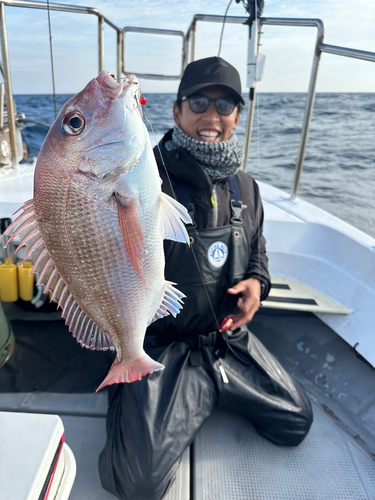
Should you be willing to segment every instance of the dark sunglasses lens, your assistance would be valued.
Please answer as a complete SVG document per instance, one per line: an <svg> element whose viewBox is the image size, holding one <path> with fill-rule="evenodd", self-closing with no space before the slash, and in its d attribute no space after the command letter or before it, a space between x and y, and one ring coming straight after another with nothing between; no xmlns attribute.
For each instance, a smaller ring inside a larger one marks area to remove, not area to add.
<svg viewBox="0 0 375 500"><path fill-rule="evenodd" d="M205 112L208 108L210 102L208 98L204 96L191 96L189 100L190 109L195 113L196 113L200 114Z"/></svg>
<svg viewBox="0 0 375 500"><path fill-rule="evenodd" d="M220 115L225 116L229 116L233 111L236 105L233 99L229 98L220 98L216 100L215 106L216 110Z"/></svg>

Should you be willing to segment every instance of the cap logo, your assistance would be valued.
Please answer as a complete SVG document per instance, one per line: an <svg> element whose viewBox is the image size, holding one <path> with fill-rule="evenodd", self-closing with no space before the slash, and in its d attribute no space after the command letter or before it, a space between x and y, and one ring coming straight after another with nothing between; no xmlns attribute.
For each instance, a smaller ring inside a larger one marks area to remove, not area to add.
<svg viewBox="0 0 375 500"><path fill-rule="evenodd" d="M203 74L206 75L214 75L219 73L221 68L227 68L228 66L229 65L221 61L217 61L219 62L216 62L211 66L205 70Z"/></svg>

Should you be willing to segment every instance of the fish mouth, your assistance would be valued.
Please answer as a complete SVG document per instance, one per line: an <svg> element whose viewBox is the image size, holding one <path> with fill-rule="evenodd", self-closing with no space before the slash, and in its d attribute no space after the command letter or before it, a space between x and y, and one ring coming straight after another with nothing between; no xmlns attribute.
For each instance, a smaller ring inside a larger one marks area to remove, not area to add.
<svg viewBox="0 0 375 500"><path fill-rule="evenodd" d="M138 80L135 75L130 75L126 76L123 83L118 82L111 74L106 71L102 71L96 79L99 85L102 92L104 101L107 105L111 102L116 99L121 98L130 90L139 101L141 95L140 92L140 88Z"/></svg>

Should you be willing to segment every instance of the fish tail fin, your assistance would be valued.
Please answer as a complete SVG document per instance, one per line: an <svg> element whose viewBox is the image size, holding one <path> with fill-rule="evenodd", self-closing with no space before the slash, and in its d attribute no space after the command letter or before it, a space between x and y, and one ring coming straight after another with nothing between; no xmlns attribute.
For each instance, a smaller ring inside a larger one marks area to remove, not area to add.
<svg viewBox="0 0 375 500"><path fill-rule="evenodd" d="M96 391L96 393L105 387L113 384L122 383L131 383L135 381L140 380L146 375L153 373L155 371L163 370L164 366L154 360L146 354L141 358L131 363L125 364L115 360L110 369L106 377Z"/></svg>

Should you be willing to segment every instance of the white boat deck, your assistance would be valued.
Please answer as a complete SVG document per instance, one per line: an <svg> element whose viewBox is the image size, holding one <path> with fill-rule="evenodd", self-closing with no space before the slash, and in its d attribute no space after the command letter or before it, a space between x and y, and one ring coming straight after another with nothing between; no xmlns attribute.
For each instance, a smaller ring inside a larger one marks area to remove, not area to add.
<svg viewBox="0 0 375 500"><path fill-rule="evenodd" d="M264 232L266 239L271 275L287 278L307 285L320 294L340 304L347 313L342 315L316 311L317 316L352 346L370 363L375 367L375 345L374 338L375 310L373 306L375 302L375 239L348 224L320 209L300 199L293 199L284 192L266 184L259 182L265 214Z"/></svg>

